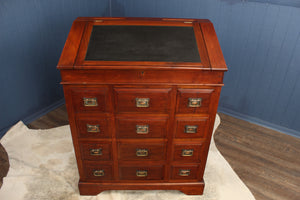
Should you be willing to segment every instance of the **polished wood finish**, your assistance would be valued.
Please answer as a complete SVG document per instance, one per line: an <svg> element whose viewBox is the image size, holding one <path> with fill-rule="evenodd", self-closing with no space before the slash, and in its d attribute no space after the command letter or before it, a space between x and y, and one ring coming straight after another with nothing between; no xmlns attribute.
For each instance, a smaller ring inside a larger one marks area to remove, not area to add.
<svg viewBox="0 0 300 200"><path fill-rule="evenodd" d="M114 177L113 171L111 165L107 165L102 163L90 162L85 162L83 166L84 166L84 173L81 177L82 180L99 181L108 180L112 180ZM95 171L101 171L99 170L103 170L103 175L101 176L95 176Z"/></svg>
<svg viewBox="0 0 300 200"><path fill-rule="evenodd" d="M107 160L111 160L112 157L111 152L111 143L107 142L80 142L80 146L81 152L82 160L89 160L96 161Z"/></svg>
<svg viewBox="0 0 300 200"><path fill-rule="evenodd" d="M209 106L211 102L211 93L215 90L211 89L179 89L178 91L178 95L177 99L178 99L176 112L179 113L200 113L204 114L209 113ZM191 107L189 104L189 99L191 98L195 99L200 98L200 106L198 107Z"/></svg>
<svg viewBox="0 0 300 200"><path fill-rule="evenodd" d="M223 74L227 69L223 58L217 48L215 52L206 48L217 45L219 41L213 41L215 37L203 32L213 30L212 25L208 20L200 20L129 18L78 18L71 31L57 67L60 69L74 147L80 177L79 190L82 195L92 195L108 189L177 189L187 194L202 194L204 186L203 176L220 93L223 82ZM188 30L194 30L195 40L198 52L194 55L202 62L175 62L149 61L85 60L88 47L94 25L125 26L154 26L189 27ZM71 51L68 45L75 38L80 39L80 44L75 43ZM210 64L221 59L223 66ZM204 29L200 28L202 23L206 24ZM72 60L74 67L69 67ZM137 185L135 181L140 181Z"/></svg>
<svg viewBox="0 0 300 200"><path fill-rule="evenodd" d="M169 68L173 70L168 70L156 69L160 71L151 70L151 66L137 68L137 66L135 70L125 70L123 66L105 66L102 68L110 68L106 70L101 69L97 70L61 70L62 84L81 84L83 80L83 82L87 82L95 84L134 84L142 84L149 85L158 84L170 85L175 84L202 85L219 86L223 86L223 72L217 71L209 71L202 68L197 68L190 70L188 68L183 70L178 67L174 68ZM120 73L116 73L116 70L120 70ZM110 69L115 68L114 71Z"/></svg>
<svg viewBox="0 0 300 200"><path fill-rule="evenodd" d="M300 146L300 139L281 133L220 113L221 120L221 124L216 131L214 138L218 149L230 164L238 175L249 188L257 200L298 200L300 196L300 192L296 188L300 184L299 179L295 174L300 174L299 148ZM33 122L27 126L34 129L46 129L60 126L68 124L66 106L62 106L57 109L52 111ZM6 175L9 166L7 154L0 144L0 173L1 179ZM162 189L168 187L173 187L175 190L181 187L169 184L169 186L155 186L151 183L147 187ZM139 184L128 183L130 186L126 189L141 188ZM97 185L93 186L95 195L100 192ZM81 189L87 191L86 186L92 184L80 184ZM103 183L102 189L113 187L108 184ZM196 186L190 189L191 192L200 188ZM114 186L121 188L123 186ZM178 166L183 167L179 164Z"/></svg>
<svg viewBox="0 0 300 200"><path fill-rule="evenodd" d="M198 144L179 144L175 143L174 146L174 151L173 160L176 161L185 162L190 163L188 162L193 162L198 163L196 162L201 162L200 156L202 149L203 146L199 140Z"/></svg>
<svg viewBox="0 0 300 200"><path fill-rule="evenodd" d="M207 130L208 126L208 117L206 116L199 116L195 117L189 117L191 118L185 117L176 117L176 126L175 137L178 138L202 138L206 137ZM188 127L192 127L192 129L193 130L187 130L191 128Z"/></svg>
<svg viewBox="0 0 300 200"><path fill-rule="evenodd" d="M116 112L119 113L133 112L142 113L169 113L170 107L170 96L171 88L161 89L155 89L135 88L114 88L115 104ZM145 98L149 99L149 105L146 107L138 107L137 104L136 99L138 98Z"/></svg>
<svg viewBox="0 0 300 200"><path fill-rule="evenodd" d="M120 180L162 180L163 178L163 166L153 166L155 165L150 166L145 165L142 165L138 166L120 166Z"/></svg>
<svg viewBox="0 0 300 200"><path fill-rule="evenodd" d="M176 166L172 166L172 175L171 179L182 180L194 180L196 181L198 177L197 175L198 169L198 165L174 165Z"/></svg>
<svg viewBox="0 0 300 200"><path fill-rule="evenodd" d="M140 161L142 162L146 160L151 161L160 160L164 160L166 156L166 150L165 143L162 143L144 142L141 144L137 143L140 141L132 141L131 139L130 143L126 142L127 143L119 142L118 147L118 159L121 160ZM144 153L138 153L140 152L146 152Z"/></svg>
<svg viewBox="0 0 300 200"><path fill-rule="evenodd" d="M109 100L107 99L108 95L107 93L109 88L105 87L89 88L83 88L75 87L73 88L72 89L72 100L74 104L74 108L76 112L95 112L99 113L108 112L109 106L107 106L107 104ZM95 100L97 105L95 106L90 105L90 106L84 104L84 98L96 99Z"/></svg>
<svg viewBox="0 0 300 200"><path fill-rule="evenodd" d="M79 188L81 195L96 195L103 191L108 190L179 190L186 194L191 195L196 195L203 194L204 184L204 182L183 182L179 183L165 182L149 182L151 181L145 182L138 182L135 180L134 182L118 183L119 182L113 183L108 183L110 182L105 183L85 182L79 182Z"/></svg>
<svg viewBox="0 0 300 200"><path fill-rule="evenodd" d="M129 116L127 115L118 115L116 118L116 137L119 138L165 138L167 133L168 133L168 117L166 116L146 115L148 116L142 115ZM137 129L139 128L136 126L142 127L146 127L144 131L141 131L142 128Z"/></svg>
<svg viewBox="0 0 300 200"><path fill-rule="evenodd" d="M111 136L110 123L107 117L99 115L97 115L89 114L88 116L86 115L80 114L82 115L78 115L76 121L78 133L80 138L110 138ZM100 130L96 131L92 132L93 131L89 130L87 126L98 126Z"/></svg>
<svg viewBox="0 0 300 200"><path fill-rule="evenodd" d="M58 66L62 66L66 69L71 68L73 68L73 65L77 56L77 52L80 44L82 35L86 25L83 23L78 22L80 21L74 21L74 22L72 26L68 37L63 50L62 55L59 61Z"/></svg>
<svg viewBox="0 0 300 200"><path fill-rule="evenodd" d="M219 44L217 36L213 26L206 22L207 23L200 23L199 25L201 28L206 46L207 51L210 62L211 67L215 69L216 70L225 70L227 69L226 66L225 60L224 60L221 48Z"/></svg>

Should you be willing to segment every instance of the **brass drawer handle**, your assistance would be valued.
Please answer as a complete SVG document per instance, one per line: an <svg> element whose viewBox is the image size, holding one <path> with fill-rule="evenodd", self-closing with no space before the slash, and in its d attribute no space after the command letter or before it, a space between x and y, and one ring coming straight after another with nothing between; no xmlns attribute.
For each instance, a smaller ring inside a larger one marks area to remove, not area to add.
<svg viewBox="0 0 300 200"><path fill-rule="evenodd" d="M148 173L147 170L137 170L136 172L136 176L139 177L147 177Z"/></svg>
<svg viewBox="0 0 300 200"><path fill-rule="evenodd" d="M84 97L83 99L84 103L84 106L87 107L93 107L98 106L97 99L96 97L92 98L88 98Z"/></svg>
<svg viewBox="0 0 300 200"><path fill-rule="evenodd" d="M148 156L148 149L136 149L136 156L140 157L144 157Z"/></svg>
<svg viewBox="0 0 300 200"><path fill-rule="evenodd" d="M149 125L136 125L136 133L139 134L148 134L149 132Z"/></svg>
<svg viewBox="0 0 300 200"><path fill-rule="evenodd" d="M104 176L105 175L104 170L94 170L93 173L94 176L99 177Z"/></svg>
<svg viewBox="0 0 300 200"><path fill-rule="evenodd" d="M188 107L201 107L202 98L189 98L188 101Z"/></svg>
<svg viewBox="0 0 300 200"><path fill-rule="evenodd" d="M192 170L188 169L180 169L179 172L179 176L189 176L190 175L190 171Z"/></svg>
<svg viewBox="0 0 300 200"><path fill-rule="evenodd" d="M149 106L150 99L148 98L136 98L136 107L149 107L150 105Z"/></svg>
<svg viewBox="0 0 300 200"><path fill-rule="evenodd" d="M189 156L193 156L193 154L194 150L192 149L182 149L181 157L182 156L187 157Z"/></svg>
<svg viewBox="0 0 300 200"><path fill-rule="evenodd" d="M198 126L196 125L186 125L185 128L185 133L197 133Z"/></svg>
<svg viewBox="0 0 300 200"><path fill-rule="evenodd" d="M94 156L98 156L102 155L102 148L98 148L100 149L90 149L90 155Z"/></svg>
<svg viewBox="0 0 300 200"><path fill-rule="evenodd" d="M99 133L100 131L99 125L94 125L86 124L87 130L87 132L94 133Z"/></svg>

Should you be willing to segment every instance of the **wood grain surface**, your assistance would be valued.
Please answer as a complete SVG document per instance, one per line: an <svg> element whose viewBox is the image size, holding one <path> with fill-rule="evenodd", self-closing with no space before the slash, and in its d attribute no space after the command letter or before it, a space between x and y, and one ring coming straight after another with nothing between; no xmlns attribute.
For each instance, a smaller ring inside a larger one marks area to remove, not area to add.
<svg viewBox="0 0 300 200"><path fill-rule="evenodd" d="M257 200L300 200L300 156L300 139L271 130L221 113L219 113L221 118L221 125L217 130L214 137L217 147L221 153L230 164L234 170L249 188Z"/></svg>

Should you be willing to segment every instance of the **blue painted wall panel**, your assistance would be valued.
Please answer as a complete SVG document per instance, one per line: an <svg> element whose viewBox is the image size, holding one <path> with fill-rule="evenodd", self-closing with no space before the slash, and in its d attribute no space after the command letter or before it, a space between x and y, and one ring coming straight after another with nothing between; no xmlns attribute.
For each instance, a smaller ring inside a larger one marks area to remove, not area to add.
<svg viewBox="0 0 300 200"><path fill-rule="evenodd" d="M0 101L0 132L20 120L46 107L63 98L62 88L59 84L60 80L60 76L59 72L56 68L62 49L72 24L73 20L79 16L102 16L110 14L108 0L91 0L87 1L81 0L64 0L42 1L30 0L22 1L0 0L0 58L1 62L0 85L1 96Z"/></svg>

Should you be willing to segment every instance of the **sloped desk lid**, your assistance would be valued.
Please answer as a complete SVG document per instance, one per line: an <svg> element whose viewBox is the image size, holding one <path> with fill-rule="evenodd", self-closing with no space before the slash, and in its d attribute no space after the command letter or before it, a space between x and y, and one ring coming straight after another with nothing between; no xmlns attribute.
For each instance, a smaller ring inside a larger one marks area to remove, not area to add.
<svg viewBox="0 0 300 200"><path fill-rule="evenodd" d="M226 71L227 69L213 26L209 20L179 19L139 18L88 18L79 18L74 21L59 62L57 67L60 69L115 69L138 68L165 69L170 68L174 69L219 70Z"/></svg>

